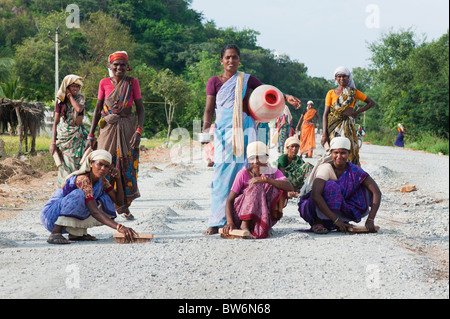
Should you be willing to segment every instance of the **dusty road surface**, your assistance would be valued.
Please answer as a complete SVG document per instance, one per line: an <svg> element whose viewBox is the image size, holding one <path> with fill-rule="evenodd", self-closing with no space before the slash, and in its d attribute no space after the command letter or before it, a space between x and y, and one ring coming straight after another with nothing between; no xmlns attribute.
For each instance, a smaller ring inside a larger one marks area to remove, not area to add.
<svg viewBox="0 0 450 319"><path fill-rule="evenodd" d="M141 156L139 183L142 196L132 204L132 211L136 219L128 222L118 216L118 221L142 233L153 233L155 239L144 244L119 244L114 242L112 229L104 226L90 229L90 234L100 239L96 242L80 242L62 246L46 244L48 233L41 224L39 216L45 199L49 197L56 186L55 174L42 177L37 181L29 180L27 185L13 184L0 184L0 200L11 199L12 192L20 193L15 199L28 201L28 205L12 211L4 208L0 210L0 264L0 298L190 298L213 299L241 298L245 299L262 298L287 299L322 298L432 298L443 299L449 298L448 271L449 233L448 229L449 209L449 157L415 151L364 144L361 151L362 166L376 180L383 192L383 201L375 223L381 227L378 234L353 235L334 233L318 235L307 232L309 226L299 217L296 202L291 200L285 210L283 219L273 228L270 238L261 240L226 240L217 235L206 237L201 234L207 227L210 204L210 186L213 170L198 158L198 151L194 152L194 161L174 164L167 152L161 149L154 149ZM400 193L403 184L415 185L417 190L409 193ZM324 151L319 146L310 162L315 163Z"/></svg>

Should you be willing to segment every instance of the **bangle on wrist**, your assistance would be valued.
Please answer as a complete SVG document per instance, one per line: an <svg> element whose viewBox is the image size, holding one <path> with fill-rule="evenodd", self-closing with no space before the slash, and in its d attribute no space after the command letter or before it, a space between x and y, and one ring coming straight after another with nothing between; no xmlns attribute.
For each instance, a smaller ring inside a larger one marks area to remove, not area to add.
<svg viewBox="0 0 450 319"><path fill-rule="evenodd" d="M141 126L137 126L136 131L136 132L142 136L143 132L143 130Z"/></svg>
<svg viewBox="0 0 450 319"><path fill-rule="evenodd" d="M332 223L335 225L339 219L339 217L337 217L337 219Z"/></svg>
<svg viewBox="0 0 450 319"><path fill-rule="evenodd" d="M117 224L116 229L119 233L120 231L124 226L121 224Z"/></svg>

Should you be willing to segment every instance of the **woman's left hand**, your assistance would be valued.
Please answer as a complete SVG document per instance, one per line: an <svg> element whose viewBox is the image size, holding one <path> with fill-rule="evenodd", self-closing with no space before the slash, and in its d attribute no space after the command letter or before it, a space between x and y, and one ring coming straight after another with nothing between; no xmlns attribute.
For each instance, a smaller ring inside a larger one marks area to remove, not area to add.
<svg viewBox="0 0 450 319"><path fill-rule="evenodd" d="M120 172L119 169L115 168L116 167L111 167L109 171L109 173L110 177L116 179Z"/></svg>
<svg viewBox="0 0 450 319"><path fill-rule="evenodd" d="M357 113L353 111L355 110L354 109L349 107L345 109L342 113L342 114L346 116L355 118L357 115Z"/></svg>
<svg viewBox="0 0 450 319"><path fill-rule="evenodd" d="M265 183L267 182L267 178L264 176L258 176L260 177L255 177L250 180L249 183L249 187L250 187L255 184L260 183Z"/></svg>
<svg viewBox="0 0 450 319"><path fill-rule="evenodd" d="M295 97L290 95L286 95L286 101L293 106L296 110L300 108L301 106L301 100Z"/></svg>
<svg viewBox="0 0 450 319"><path fill-rule="evenodd" d="M376 232L374 221L373 219L367 219L365 223L365 227L369 230L369 232L373 233Z"/></svg>
<svg viewBox="0 0 450 319"><path fill-rule="evenodd" d="M130 141L131 148L138 148L140 144L141 135L137 132L136 131L133 135L131 140Z"/></svg>

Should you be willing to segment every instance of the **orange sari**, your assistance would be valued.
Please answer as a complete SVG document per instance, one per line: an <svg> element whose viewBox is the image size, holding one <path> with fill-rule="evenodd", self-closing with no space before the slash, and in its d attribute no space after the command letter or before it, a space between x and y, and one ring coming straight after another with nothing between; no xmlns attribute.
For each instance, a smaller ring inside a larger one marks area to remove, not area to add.
<svg viewBox="0 0 450 319"><path fill-rule="evenodd" d="M315 149L315 126L312 120L316 114L316 109L310 108L304 115L304 119L301 127L300 140L300 155L307 153Z"/></svg>

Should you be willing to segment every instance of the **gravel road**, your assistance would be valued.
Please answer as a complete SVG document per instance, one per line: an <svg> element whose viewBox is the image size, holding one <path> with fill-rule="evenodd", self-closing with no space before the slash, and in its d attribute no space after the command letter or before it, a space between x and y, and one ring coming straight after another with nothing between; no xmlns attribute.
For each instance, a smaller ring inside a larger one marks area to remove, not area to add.
<svg viewBox="0 0 450 319"><path fill-rule="evenodd" d="M290 201L285 210L283 219L273 228L270 239L260 240L225 240L216 235L207 237L200 234L206 229L210 203L210 186L213 170L197 159L194 163L142 162L140 168L140 187L142 196L132 204L132 211L137 220L125 221L119 217L120 222L142 233L152 233L155 237L151 242L143 244L117 244L112 237L113 230L104 226L91 229L89 233L99 238L97 242L76 243L60 246L46 244L48 233L40 223L39 215L44 203L35 203L13 219L0 222L0 298L138 298L167 299L195 298L206 299L251 298L297 299L314 298L373 298L377 299L400 298L448 299L449 199L449 157L415 151L364 144L361 151L362 166L378 183L383 193L383 200L375 223L381 227L378 234L352 235L336 233L317 235L305 231L310 227L298 215L296 201ZM418 190L408 193L400 193L403 184L414 184ZM324 150L319 147L310 161L315 163Z"/></svg>

